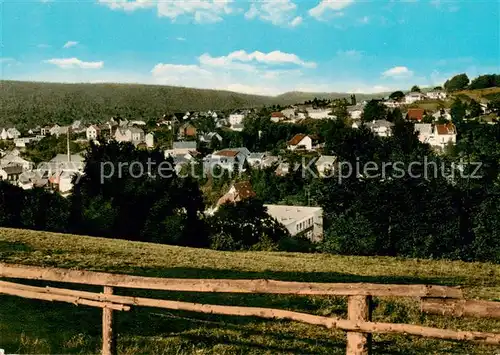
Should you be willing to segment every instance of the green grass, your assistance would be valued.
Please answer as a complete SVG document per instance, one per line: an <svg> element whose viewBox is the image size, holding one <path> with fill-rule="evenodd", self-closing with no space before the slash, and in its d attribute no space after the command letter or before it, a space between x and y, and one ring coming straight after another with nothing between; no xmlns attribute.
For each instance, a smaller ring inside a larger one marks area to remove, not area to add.
<svg viewBox="0 0 500 355"><path fill-rule="evenodd" d="M380 257L356 257L313 254L257 252L225 252L31 231L7 229L0 229L0 259L4 262L114 272L148 276L202 278L261 278L316 282L428 283L463 286L467 298L500 299L500 266L491 264L404 259ZM120 354L345 354L345 333L288 321L274 321L248 317L230 317L144 308L134 308L129 312L117 313L118 350ZM12 296L1 296L0 307L0 347L12 353L98 353L100 345L100 310L87 307L23 299ZM342 297L304 297L280 295L256 295L210 294L129 290L119 290L120 294L136 295L205 303L269 307L293 310L328 316L346 316L346 300ZM400 322L455 329L500 332L500 321L496 320L432 316L420 314L418 300L375 298L374 317L375 321ZM410 336L374 335L374 354L494 354L500 350L493 347L434 340ZM90 287L84 289L95 290L100 288Z"/></svg>

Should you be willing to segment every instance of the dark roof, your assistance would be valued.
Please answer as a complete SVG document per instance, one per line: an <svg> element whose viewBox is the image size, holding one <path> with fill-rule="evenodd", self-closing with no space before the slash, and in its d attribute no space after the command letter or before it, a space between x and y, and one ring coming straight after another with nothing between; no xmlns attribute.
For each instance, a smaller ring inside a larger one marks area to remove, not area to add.
<svg viewBox="0 0 500 355"><path fill-rule="evenodd" d="M23 171L23 169L21 165L10 165L3 168L2 169L9 175L14 175L21 174Z"/></svg>
<svg viewBox="0 0 500 355"><path fill-rule="evenodd" d="M256 193L254 192L252 187L249 181L243 181L234 184L235 189L237 194L240 198L241 200L252 197L256 196Z"/></svg>

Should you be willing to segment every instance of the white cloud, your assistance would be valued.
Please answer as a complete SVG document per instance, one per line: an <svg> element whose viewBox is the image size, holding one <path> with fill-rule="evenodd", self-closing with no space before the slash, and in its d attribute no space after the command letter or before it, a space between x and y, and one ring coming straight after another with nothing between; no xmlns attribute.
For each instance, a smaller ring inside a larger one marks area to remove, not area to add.
<svg viewBox="0 0 500 355"><path fill-rule="evenodd" d="M176 40L181 41L186 41L186 38L182 37L176 37Z"/></svg>
<svg viewBox="0 0 500 355"><path fill-rule="evenodd" d="M322 0L316 7L312 8L308 11L309 15L319 20L325 20L332 16L341 16L344 14L339 11L351 5L355 0Z"/></svg>
<svg viewBox="0 0 500 355"><path fill-rule="evenodd" d="M219 65L238 62L248 63L249 62L255 62L270 65L291 64L309 68L315 68L317 63L311 62L307 62L303 60L295 54L282 52L278 50L267 53L256 51L249 53L243 50L239 50L228 54L227 56L217 57L214 58L207 54L206 54L199 58L204 61L204 64L212 65L216 63Z"/></svg>
<svg viewBox="0 0 500 355"><path fill-rule="evenodd" d="M382 75L384 77L388 77L397 79L408 78L413 76L413 71L409 70L407 67L403 66L397 66L383 72Z"/></svg>
<svg viewBox="0 0 500 355"><path fill-rule="evenodd" d="M63 69L81 68L82 69L101 69L104 65L104 61L92 62L86 62L76 58L55 58L53 59L46 60L43 62L55 65Z"/></svg>
<svg viewBox="0 0 500 355"><path fill-rule="evenodd" d="M296 16L297 5L291 0L274 0L272 1L254 1L251 5L249 9L245 14L245 19L251 19L258 18L264 21L272 23L273 25L282 26L289 26L293 27L297 26L302 22L302 18L300 16Z"/></svg>
<svg viewBox="0 0 500 355"><path fill-rule="evenodd" d="M78 45L79 42L75 41L69 41L65 43L63 47L64 48L68 48L73 47L77 45Z"/></svg>
<svg viewBox="0 0 500 355"><path fill-rule="evenodd" d="M222 15L229 14L233 11L230 6L231 0L207 0L185 1L140 0L134 0L130 1L124 0L98 0L98 2L114 10L119 10L131 12L136 10L156 8L159 17L167 17L173 21L182 16L193 19L197 23L214 23L222 20Z"/></svg>
<svg viewBox="0 0 500 355"><path fill-rule="evenodd" d="M299 25L303 22L303 20L301 16L299 16L295 17L290 23L290 26L293 27L295 27Z"/></svg>

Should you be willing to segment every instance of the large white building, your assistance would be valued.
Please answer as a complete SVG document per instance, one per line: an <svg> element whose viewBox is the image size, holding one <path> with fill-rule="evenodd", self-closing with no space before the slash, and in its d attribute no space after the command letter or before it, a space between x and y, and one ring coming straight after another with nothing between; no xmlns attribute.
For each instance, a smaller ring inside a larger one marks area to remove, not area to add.
<svg viewBox="0 0 500 355"><path fill-rule="evenodd" d="M291 236L303 236L314 242L318 242L322 240L323 236L323 211L321 207L292 206L282 205L264 205L267 209L267 213L279 222L284 225L289 232Z"/></svg>

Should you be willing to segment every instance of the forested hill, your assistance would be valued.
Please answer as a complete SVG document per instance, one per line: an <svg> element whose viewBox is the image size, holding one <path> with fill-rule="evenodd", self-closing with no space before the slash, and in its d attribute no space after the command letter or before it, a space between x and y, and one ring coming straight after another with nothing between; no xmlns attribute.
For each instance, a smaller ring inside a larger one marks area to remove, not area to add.
<svg viewBox="0 0 500 355"><path fill-rule="evenodd" d="M0 100L0 125L15 124L22 127L52 123L67 124L75 120L94 121L106 120L113 116L119 115L123 117L146 120L160 116L168 112L183 112L189 110L228 110L238 108L245 108L276 104L285 105L303 102L315 98L326 98L349 97L349 94L337 93L310 93L292 92L274 97L244 94L226 91L164 86L120 84L66 84L31 82L1 81ZM378 95L359 95L360 100Z"/></svg>
<svg viewBox="0 0 500 355"><path fill-rule="evenodd" d="M228 109L243 107L261 106L272 102L272 98L263 96L249 95L225 91L195 89L178 87L145 85L113 84L65 84L30 82L2 81L0 95L0 126L4 124L32 125L54 123L66 124L77 119L87 121L106 120L113 116L119 115L123 117L138 119L148 119L152 117L159 117L165 113L191 110Z"/></svg>

